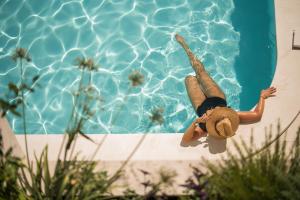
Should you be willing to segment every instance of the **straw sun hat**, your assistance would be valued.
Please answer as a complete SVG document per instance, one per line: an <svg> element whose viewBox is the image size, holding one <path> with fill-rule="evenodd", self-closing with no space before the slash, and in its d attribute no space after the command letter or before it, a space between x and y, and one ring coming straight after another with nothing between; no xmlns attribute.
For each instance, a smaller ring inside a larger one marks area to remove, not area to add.
<svg viewBox="0 0 300 200"><path fill-rule="evenodd" d="M237 112L231 109L232 108L222 107L216 107L209 116L209 118L207 122L206 120L206 125L207 131L210 135L220 139L224 139L233 136L238 128L239 124L239 118Z"/></svg>

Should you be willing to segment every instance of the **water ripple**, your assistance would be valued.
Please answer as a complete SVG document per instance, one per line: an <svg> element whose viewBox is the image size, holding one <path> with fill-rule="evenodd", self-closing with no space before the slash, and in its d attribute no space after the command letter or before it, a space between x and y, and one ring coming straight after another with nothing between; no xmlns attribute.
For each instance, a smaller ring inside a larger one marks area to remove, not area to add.
<svg viewBox="0 0 300 200"><path fill-rule="evenodd" d="M40 74L39 84L43 86L32 94L27 96L30 108L27 112L30 133L63 133L74 101L72 95L78 86L79 74L73 65L77 56L93 57L101 67L99 71L93 75L92 82L104 100L99 113L89 121L86 127L88 133L127 133L144 132L147 125L148 116L154 105L165 107L164 117L166 122L161 126L152 127L151 132L179 132L184 130L195 116L194 112L185 91L184 80L185 76L194 73L184 52L174 39L175 32L183 35L196 55L204 61L207 70L223 89L232 107L239 108L238 96L241 90L236 78L233 66L235 57L240 53L238 45L240 38L239 33L235 32L230 20L230 16L234 8L233 1L204 0L200 1L184 0L162 0L144 1L140 0L108 1L81 1L77 0L63 1L53 1L49 4L45 1L32 0L18 1L0 1L0 84L0 90L4 90L7 83L11 81L18 82L18 70L10 59L11 52L18 46L27 47L33 59L33 63L27 65L26 75ZM123 99L127 94L129 83L127 77L136 68L145 75L145 84L140 88L134 88L128 96L127 100L114 125L110 125L119 107L123 105ZM22 133L22 125L21 120L9 114L9 120L16 133Z"/></svg>

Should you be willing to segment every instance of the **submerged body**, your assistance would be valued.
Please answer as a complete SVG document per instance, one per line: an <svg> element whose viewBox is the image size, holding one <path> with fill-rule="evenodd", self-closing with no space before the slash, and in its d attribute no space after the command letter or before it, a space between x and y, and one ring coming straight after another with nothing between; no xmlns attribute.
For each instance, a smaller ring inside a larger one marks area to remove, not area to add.
<svg viewBox="0 0 300 200"><path fill-rule="evenodd" d="M187 145L189 143L209 134L217 138L225 138L233 136L239 124L254 123L260 121L264 110L265 99L273 95L276 91L275 86L262 91L258 102L256 108L252 111L237 112L227 107L226 97L220 88L205 70L204 66L200 60L195 56L185 42L184 38L177 34L176 39L185 51L196 74L196 76L192 76L190 75L185 78L185 83L187 92L193 106L198 116L186 130L182 138L182 144Z"/></svg>

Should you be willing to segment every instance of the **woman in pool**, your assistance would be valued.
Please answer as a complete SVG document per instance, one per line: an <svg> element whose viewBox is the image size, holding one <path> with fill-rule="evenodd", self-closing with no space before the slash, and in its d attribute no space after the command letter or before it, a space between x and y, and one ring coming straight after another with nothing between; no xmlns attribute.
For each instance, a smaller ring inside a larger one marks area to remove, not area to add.
<svg viewBox="0 0 300 200"><path fill-rule="evenodd" d="M260 121L263 113L265 100L276 92L276 87L271 87L261 91L260 97L257 105L254 111L242 112L237 112L227 106L226 97L222 91L205 70L203 65L192 52L185 42L184 38L177 34L176 34L175 38L184 49L197 76L192 76L190 75L185 78L185 83L188 95L193 106L198 116L186 130L182 138L182 143L187 144L207 135L208 134L216 138L223 139L233 136L238 128L240 123L254 123Z"/></svg>

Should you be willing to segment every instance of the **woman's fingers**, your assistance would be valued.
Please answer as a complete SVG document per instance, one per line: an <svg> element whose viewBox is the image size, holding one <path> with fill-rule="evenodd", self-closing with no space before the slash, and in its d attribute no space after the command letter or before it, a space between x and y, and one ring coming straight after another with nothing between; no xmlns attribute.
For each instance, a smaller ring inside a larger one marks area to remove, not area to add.
<svg viewBox="0 0 300 200"><path fill-rule="evenodd" d="M199 123L203 122L204 120L203 116L202 116L198 118L197 121Z"/></svg>
<svg viewBox="0 0 300 200"><path fill-rule="evenodd" d="M209 116L205 114L203 117L206 121L207 120L209 119Z"/></svg>
<svg viewBox="0 0 300 200"><path fill-rule="evenodd" d="M273 86L271 87L270 87L264 90L263 89L261 94L265 97L263 98L266 98L271 97L276 95L273 94L277 91L275 87Z"/></svg>
<svg viewBox="0 0 300 200"><path fill-rule="evenodd" d="M271 87L269 88L270 94L272 94L276 92L276 88L275 87Z"/></svg>
<svg viewBox="0 0 300 200"><path fill-rule="evenodd" d="M203 114L205 115L202 115L201 119L204 121L206 121L210 118L209 117L207 114Z"/></svg>
<svg viewBox="0 0 300 200"><path fill-rule="evenodd" d="M210 118L205 114L200 117L196 119L197 124L198 123L202 123L208 120Z"/></svg>

